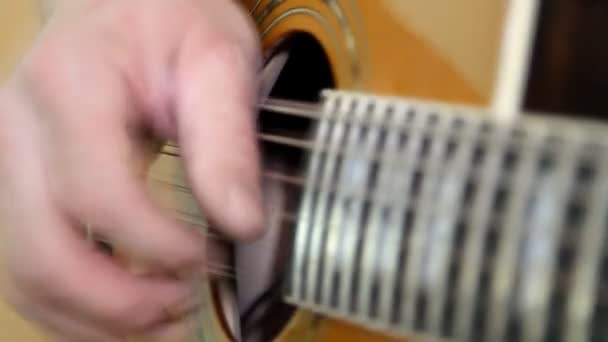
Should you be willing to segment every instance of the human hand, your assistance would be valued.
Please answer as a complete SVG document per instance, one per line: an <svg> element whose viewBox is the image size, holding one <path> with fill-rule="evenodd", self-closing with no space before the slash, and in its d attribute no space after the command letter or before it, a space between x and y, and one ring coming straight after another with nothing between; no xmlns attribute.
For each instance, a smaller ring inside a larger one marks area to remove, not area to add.
<svg viewBox="0 0 608 342"><path fill-rule="evenodd" d="M233 238L252 238L263 230L263 214L260 206L259 165L254 126L254 109L260 53L254 28L233 0L78 0L78 5L61 7L49 19L40 37L0 94L0 212L3 260L8 277L2 289L5 296L24 316L41 324L59 337L79 341L119 341L126 336L173 337L183 334L189 321L165 322L165 310L188 312L197 305L189 277L202 277L205 271L205 240L191 229L177 222L154 203L147 193L142 175L146 165L147 136L151 133L160 138L178 140L192 190L208 218ZM88 244L82 233L85 224L92 224L96 231L130 253L131 257L160 272L154 276L132 274ZM189 278L162 277L158 274L185 275Z"/></svg>

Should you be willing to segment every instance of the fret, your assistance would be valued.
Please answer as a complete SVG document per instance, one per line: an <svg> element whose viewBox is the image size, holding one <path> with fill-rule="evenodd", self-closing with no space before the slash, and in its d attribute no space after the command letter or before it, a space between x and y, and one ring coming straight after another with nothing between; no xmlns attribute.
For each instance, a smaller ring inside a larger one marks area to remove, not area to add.
<svg viewBox="0 0 608 342"><path fill-rule="evenodd" d="M307 275L307 299L318 303L317 294L320 294L321 279L318 277L322 272L321 268L323 265L323 246L328 228L327 219L333 204L333 194L326 190L335 182L337 171L338 157L336 152L342 148L348 127L345 123L345 119L352 114L346 106L349 105L340 99L336 99L336 111L337 119L330 134L329 150L325 155L324 165L320 175L321 179L321 183L314 206L314 220L312 224L311 238L307 263L310 270Z"/></svg>
<svg viewBox="0 0 608 342"><path fill-rule="evenodd" d="M437 139L428 142L430 152L430 161L423 172L420 196L419 206L414 209L415 214L407 251L406 267L403 277L403 286L401 328L408 330L416 330L415 319L424 316L416 310L419 302L426 295L420 291L422 286L421 280L424 248L426 243L426 232L431 219L433 203L437 200L436 195L438 174L444 168L443 159L446 148L447 135L450 122L446 116L439 116L435 114L437 131L445 133L437 135ZM429 122L434 113L425 113Z"/></svg>
<svg viewBox="0 0 608 342"><path fill-rule="evenodd" d="M308 168L301 183L305 185L303 203L297 216L297 233L305 242L297 242L293 252L300 267L292 270L291 279L299 279L298 288L307 290L299 296L292 286L285 300L304 308L400 336L419 336L460 341L476 340L542 342L544 338L559 341L588 341L601 327L599 314L607 310L605 275L608 184L603 178L608 170L608 146L605 142L606 125L567 121L546 116L525 117L513 123L497 122L483 111L455 106L337 91L324 92L325 103Z"/></svg>
<svg viewBox="0 0 608 342"><path fill-rule="evenodd" d="M474 141L470 139L457 143L453 157L448 155L448 159L443 169L442 179L438 180L439 186L438 195L434 210L432 221L428 228L425 259L427 259L423 281L429 304L427 312L427 326L425 330L435 336L442 336L443 320L446 297L446 286L449 279L449 258L453 249L453 243L458 225L465 187L473 152ZM461 129L474 136L478 129L478 124L475 120Z"/></svg>
<svg viewBox="0 0 608 342"><path fill-rule="evenodd" d="M346 216L344 212L347 208L346 202L353 197L353 193L361 194L366 190L360 188L361 183L355 180L351 182L345 175L345 169L349 167L349 161L355 153L359 153L356 148L362 134L362 127L355 123L359 121L366 116L366 103L363 99L357 103L345 98L344 107L351 107L352 117L353 119L349 126L348 134L345 138L344 148L340 161L340 165L336 182L336 189L334 193L334 207L329 219L327 230L328 230L324 252L326 262L324 270L322 289L321 302L333 307L335 302L334 297L335 273L339 272L336 266L340 264L340 251L344 233L341 230L348 225L341 221ZM367 176L363 175L363 182L367 181ZM366 170L357 170L364 174Z"/></svg>
<svg viewBox="0 0 608 342"><path fill-rule="evenodd" d="M465 224L471 228L467 233L463 249L463 262L461 266L461 272L457 287L456 302L456 312L454 316L455 335L459 341L467 341L471 340L473 321L473 315L480 285L480 276L482 269L486 238L489 231L493 199L497 191L502 158L505 152L505 142L508 129L500 129L495 131L494 139L486 142L488 144L483 147L478 143L479 148L484 148L486 152L481 161L480 172L479 176L473 175L474 179L479 178L479 183L475 192L472 207L464 212L471 213L465 219Z"/></svg>
<svg viewBox="0 0 608 342"><path fill-rule="evenodd" d="M302 203L297 225L296 234L295 246L294 266L291 278L291 287L290 295L297 300L306 300L306 288L304 284L308 279L303 275L308 275L307 268L309 261L307 257L313 240L314 201L318 191L311 190L317 187L319 180L322 167L324 163L324 155L318 152L314 152L311 157L305 191L303 195ZM331 139L334 126L329 119L334 115L336 103L330 99L326 101L324 108L327 114L326 119L321 120L317 129L315 146L319 149L324 146Z"/></svg>
<svg viewBox="0 0 608 342"><path fill-rule="evenodd" d="M380 178L379 183L374 193L372 202L381 202L371 204L370 214L365 233L361 247L362 248L358 279L354 279L359 283L359 293L356 305L358 313L362 317L368 317L372 311L370 302L372 297L372 287L378 277L377 273L382 273L382 266L377 263L377 252L382 240L382 236L381 232L383 221L382 213L385 203L389 201L384 197L387 192L391 193L392 189L387 188L388 182L386 178L390 178L392 172L397 164L384 164L379 166ZM398 129L389 129L384 154L387 158L398 158L397 154L400 142L402 136ZM395 108L392 120L396 128L400 126L404 121L407 108ZM390 229L395 226L384 221L386 229ZM396 188L400 188L405 193L406 189L396 184L392 185Z"/></svg>
<svg viewBox="0 0 608 342"><path fill-rule="evenodd" d="M597 298L595 294L599 276L600 263L606 250L605 242L608 237L606 229L607 223L606 211L608 204L605 199L608 192L608 178L603 177L597 181L597 185L590 189L589 194L585 200L589 207L589 213L576 229L581 229L580 237L574 263L571 290L563 320L559 323L566 327L564 341L569 342L590 341L590 335L587 329L591 326L592 315ZM597 164L597 175L608 175L608 158L604 155L600 155Z"/></svg>
<svg viewBox="0 0 608 342"><path fill-rule="evenodd" d="M364 225L368 218L369 208L365 209L375 203L366 203L364 208L364 202L359 200L351 201L350 212L345 223L345 227L357 227L354 229L345 228L343 251L345 255L342 261L341 286L339 311L348 312L355 299L354 293L355 289L352 282L354 275L355 264L357 257L360 252L358 248L358 242L367 243L367 241L362 241L362 237ZM373 188L379 187L378 180L381 165L374 165L365 162L364 155L372 155L381 154L384 147L386 136L384 130L377 126L375 129L368 129L367 140L363 142L359 150L360 156L352 159L350 167L362 167L365 165L368 180L366 183L366 192L371 194ZM386 103L382 101L373 101L372 111L370 112L373 122L385 122L385 117L389 114L387 108ZM353 171L345 168L345 175Z"/></svg>
<svg viewBox="0 0 608 342"><path fill-rule="evenodd" d="M498 342L503 341L509 317L509 311L513 294L514 278L516 274L516 264L519 242L522 238L526 205L530 199L533 182L533 176L536 170L536 163L541 153L539 144L544 137L545 132L540 131L533 135L524 137L535 142L530 148L517 151L521 159L516 165L516 170L514 175L515 183L510 191L510 196L506 209L506 217L501 227L501 235L499 239L498 255L494 269L493 280L491 288L491 300L492 304L489 314L490 323L485 340Z"/></svg>
<svg viewBox="0 0 608 342"><path fill-rule="evenodd" d="M522 314L522 340L528 342L538 341L544 338L544 328L547 321L548 302L555 286L554 281L554 269L563 229L563 220L565 212L559 209L565 207L568 194L574 174L580 147L576 136L570 136L570 144L565 144L560 150L560 156L555 156L553 151L549 152L552 158L556 158L554 167L548 166L549 170L545 171L542 177L538 177L535 192L537 196L533 202L536 207L531 209L532 215L526 225L528 229L526 240L522 244L524 248L520 267L521 281L519 295Z"/></svg>
<svg viewBox="0 0 608 342"><path fill-rule="evenodd" d="M404 208L406 204L399 201L408 190L410 177L400 175L396 163L381 166L382 171L380 184L375 195L378 204L374 206L363 245L364 250L365 274L362 274L361 280L366 282L364 291L359 297L362 313L371 314L373 304L379 305L378 314L376 320L381 325L392 320L395 289L395 271L399 256L400 244L394 244L389 241L401 241L402 224L397 219L405 213ZM405 139L401 131L409 108L395 108L392 120L392 128L388 134L386 147L384 153L387 159L398 159L401 146ZM420 139L416 136L418 132L411 132L410 144L411 148L406 149L410 154L410 158L414 158L418 150ZM370 293L374 281L379 289L378 303L373 303L374 298Z"/></svg>

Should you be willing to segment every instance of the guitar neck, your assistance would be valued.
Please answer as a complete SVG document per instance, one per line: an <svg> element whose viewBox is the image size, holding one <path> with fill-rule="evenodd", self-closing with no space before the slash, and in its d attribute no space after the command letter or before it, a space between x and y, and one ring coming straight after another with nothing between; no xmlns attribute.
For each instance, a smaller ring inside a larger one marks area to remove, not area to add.
<svg viewBox="0 0 608 342"><path fill-rule="evenodd" d="M425 335L468 341L474 337L484 341L540 341L545 339L582 342L605 336L608 293L605 283L608 273L605 243L608 199L608 156L605 126L538 115L523 115L515 122L499 122L484 110L444 104L339 91L326 91L319 110L304 181L304 188L297 218L296 236L285 296L288 302L325 314L402 336ZM292 113L305 115L313 109L302 106L292 108Z"/></svg>

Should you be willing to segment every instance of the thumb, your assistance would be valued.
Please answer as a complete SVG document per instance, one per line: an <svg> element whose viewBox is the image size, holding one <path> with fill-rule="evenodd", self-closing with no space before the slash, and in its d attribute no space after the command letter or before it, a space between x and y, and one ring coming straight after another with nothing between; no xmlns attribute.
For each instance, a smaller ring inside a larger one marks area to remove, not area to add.
<svg viewBox="0 0 608 342"><path fill-rule="evenodd" d="M261 57L257 50L248 48L229 37L213 37L215 43L210 44L208 38L195 35L195 39L186 42L179 63L178 78L180 93L177 122L179 143L182 149L187 173L195 195L209 219L220 230L235 238L249 238L259 235L264 228L260 179L260 162L256 133L254 104L257 97L257 71Z"/></svg>

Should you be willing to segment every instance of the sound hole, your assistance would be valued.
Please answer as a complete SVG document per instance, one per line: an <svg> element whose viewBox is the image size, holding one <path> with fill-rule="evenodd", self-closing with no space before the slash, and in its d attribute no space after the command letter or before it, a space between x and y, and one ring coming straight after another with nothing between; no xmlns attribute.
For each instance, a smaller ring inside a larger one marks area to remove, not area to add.
<svg viewBox="0 0 608 342"><path fill-rule="evenodd" d="M252 342L273 340L280 333L292 316L296 309L283 302L283 288L287 284L293 240L295 236L295 225L306 168L308 151L301 148L265 141L260 144L263 156L265 197L269 232L260 240L251 243L241 244L236 247L236 263L237 283L241 320L241 333L243 341ZM270 94L271 98L316 102L322 90L334 87L334 81L327 55L316 39L308 34L299 32L288 35L270 51L268 63L287 52L288 58ZM311 140L315 124L312 120L262 111L259 116L258 129L262 134L306 140Z"/></svg>

